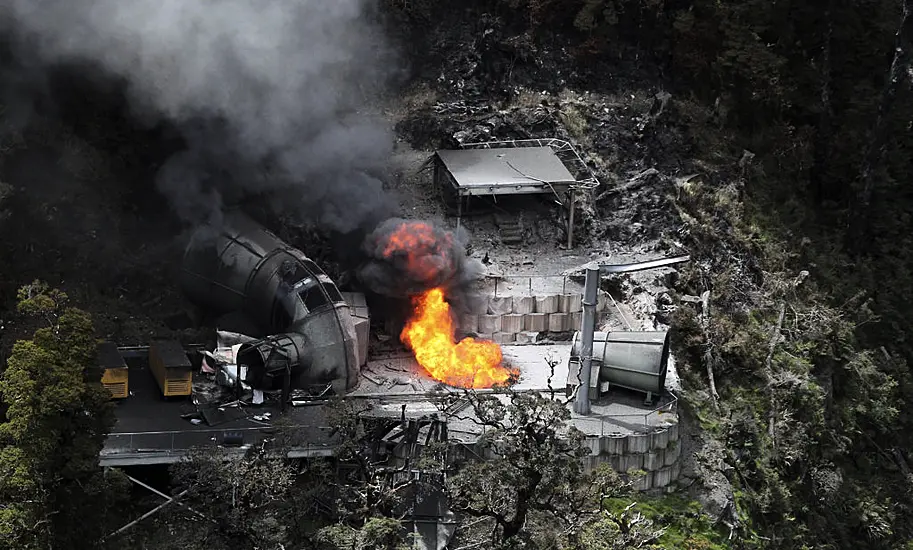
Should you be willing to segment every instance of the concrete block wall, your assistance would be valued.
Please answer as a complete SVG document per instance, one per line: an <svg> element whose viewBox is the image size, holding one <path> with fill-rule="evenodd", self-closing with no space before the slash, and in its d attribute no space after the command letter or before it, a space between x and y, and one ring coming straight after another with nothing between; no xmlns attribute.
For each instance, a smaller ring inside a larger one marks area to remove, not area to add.
<svg viewBox="0 0 913 550"><path fill-rule="evenodd" d="M643 476L639 478L635 487L643 491L665 488L677 480L681 474L680 456L679 425L675 423L660 431L648 434L639 434L596 436L587 438L585 443L592 453L585 458L585 471L591 471L601 464L607 463L617 472L625 474L633 470L644 472Z"/></svg>
<svg viewBox="0 0 913 550"><path fill-rule="evenodd" d="M582 295L578 293L561 294L519 295L492 296L483 301L480 310L459 317L460 326L463 331L478 333L481 338L487 338L502 343L526 344L537 342L538 333L548 333L572 332L579 330L582 319ZM608 302L601 290L596 312L605 312Z"/></svg>
<svg viewBox="0 0 913 550"><path fill-rule="evenodd" d="M659 490L667 489L681 477L679 430L678 424L674 424L661 431L650 434L639 434L600 436L587 437L584 443L592 453L584 458L584 471L590 472L600 465L607 463L617 472L629 475L636 471L644 474L636 479L635 488L640 491ZM493 457L489 449L473 443L452 445L453 457L464 460L489 459Z"/></svg>

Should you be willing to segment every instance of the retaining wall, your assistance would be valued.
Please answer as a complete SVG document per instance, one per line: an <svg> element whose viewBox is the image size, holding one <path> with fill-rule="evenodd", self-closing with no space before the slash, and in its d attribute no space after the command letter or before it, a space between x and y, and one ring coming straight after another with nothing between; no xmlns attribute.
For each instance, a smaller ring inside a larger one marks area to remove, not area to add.
<svg viewBox="0 0 913 550"><path fill-rule="evenodd" d="M592 454L583 458L585 472L590 472L600 465L607 462L617 473L631 475L637 472L644 474L637 478L635 489L642 491L664 489L679 479L681 473L680 456L679 427L677 423L650 434L640 434L596 436L587 437L584 443L590 450ZM491 458L491 452L472 443L452 445L451 449L455 456L465 460L484 459Z"/></svg>
<svg viewBox="0 0 913 550"><path fill-rule="evenodd" d="M535 343L540 333L550 332L555 333L576 331L580 329L582 318L582 295L578 293L550 294L495 296L488 297L475 312L461 316L459 320L460 326L464 331L477 333L481 339L489 339L502 344L512 343L523 344ZM600 292L597 307L597 313L606 311L608 300L607 294Z"/></svg>
<svg viewBox="0 0 913 550"><path fill-rule="evenodd" d="M644 491L654 489L663 489L678 479L681 472L680 462L681 448L679 438L679 426L677 423L655 433L588 437L584 444L591 450L591 454L584 458L586 471L591 471L601 464L607 463L616 471L623 474L641 471L645 474L637 480L636 489Z"/></svg>

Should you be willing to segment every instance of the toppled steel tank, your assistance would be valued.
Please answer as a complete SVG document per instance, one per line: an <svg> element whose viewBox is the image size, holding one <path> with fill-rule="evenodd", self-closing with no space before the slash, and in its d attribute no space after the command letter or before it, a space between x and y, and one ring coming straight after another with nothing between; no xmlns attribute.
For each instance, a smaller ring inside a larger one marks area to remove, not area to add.
<svg viewBox="0 0 913 550"><path fill-rule="evenodd" d="M274 389L277 374L288 369L293 389L332 382L334 390L341 393L356 386L359 367L356 352L356 332L349 308L334 282L311 260L239 211L226 212L220 226L202 226L192 236L185 252L181 280L182 289L194 303L216 314L241 313L271 336L245 344L239 355L245 358L248 373L245 381L260 389Z"/></svg>
<svg viewBox="0 0 913 550"><path fill-rule="evenodd" d="M591 398L595 399L611 385L622 387L645 393L648 399L661 395L664 389L668 366L670 350L669 335L667 331L622 331L618 332L594 332L591 370L590 389ZM573 338L569 360L568 391L576 386L581 363L581 351L580 332L576 332Z"/></svg>

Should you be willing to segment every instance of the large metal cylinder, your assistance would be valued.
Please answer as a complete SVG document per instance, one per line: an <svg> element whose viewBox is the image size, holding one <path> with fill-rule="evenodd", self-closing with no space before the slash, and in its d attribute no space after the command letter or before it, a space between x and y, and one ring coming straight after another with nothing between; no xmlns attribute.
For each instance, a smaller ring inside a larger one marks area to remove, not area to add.
<svg viewBox="0 0 913 550"><path fill-rule="evenodd" d="M664 388L667 371L670 348L668 331L630 331L626 332L594 332L592 364L599 367L599 381L655 395L661 394ZM573 338L569 364L574 373L579 369L581 348L580 333L576 332Z"/></svg>
<svg viewBox="0 0 913 550"><path fill-rule="evenodd" d="M240 212L232 211L225 214L220 226L202 226L192 236L185 252L181 283L182 289L192 301L216 314L242 312L266 334L282 334L291 339L290 333L297 333L305 337L312 360L293 387L304 386L332 380L337 391L344 391L356 386L358 371L355 328L347 305L335 284L313 261Z"/></svg>
<svg viewBox="0 0 913 550"><path fill-rule="evenodd" d="M308 341L304 335L296 333L289 333L271 336L242 344L238 350L237 361L239 366L246 367L243 381L253 387L270 390L282 389L285 377L289 378L291 387L300 386L300 378L311 365L312 359Z"/></svg>

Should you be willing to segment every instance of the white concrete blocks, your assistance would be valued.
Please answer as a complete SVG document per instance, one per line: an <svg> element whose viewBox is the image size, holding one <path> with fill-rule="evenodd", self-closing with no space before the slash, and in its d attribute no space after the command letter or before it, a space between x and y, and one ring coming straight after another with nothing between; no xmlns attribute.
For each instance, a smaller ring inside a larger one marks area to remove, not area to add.
<svg viewBox="0 0 913 550"><path fill-rule="evenodd" d="M516 344L533 344L537 342L539 334L538 332L523 331L517 333L516 338Z"/></svg>
<svg viewBox="0 0 913 550"><path fill-rule="evenodd" d="M484 315L479 315L478 320L478 331L481 333L493 333L501 331L501 316L486 314Z"/></svg>
<svg viewBox="0 0 913 550"><path fill-rule="evenodd" d="M576 312L568 314L567 329L569 331L580 331L582 327L582 312Z"/></svg>
<svg viewBox="0 0 913 550"><path fill-rule="evenodd" d="M504 296L500 297L489 297L488 314L495 315L503 315L511 313L513 309L513 298L509 296Z"/></svg>
<svg viewBox="0 0 913 550"><path fill-rule="evenodd" d="M644 470L653 471L660 469L664 464L664 458L665 454L663 450L651 450L643 455L644 457Z"/></svg>
<svg viewBox="0 0 913 550"><path fill-rule="evenodd" d="M606 438L602 438L605 442L604 453L614 455L619 455L624 453L625 445L625 437L608 437Z"/></svg>
<svg viewBox="0 0 913 550"><path fill-rule="evenodd" d="M651 448L656 449L664 449L668 446L669 440L669 435L670 435L668 430L664 430L664 431L653 433L651 437L652 437Z"/></svg>
<svg viewBox="0 0 913 550"><path fill-rule="evenodd" d="M514 342L517 334L510 332L496 332L492 334L492 339L495 343L502 344L508 344Z"/></svg>
<svg viewBox="0 0 913 550"><path fill-rule="evenodd" d="M672 442L666 449L664 457L664 466L670 466L676 463L681 454L681 445L677 442Z"/></svg>
<svg viewBox="0 0 913 550"><path fill-rule="evenodd" d="M621 456L621 467L620 472L624 473L633 470L644 470L644 454L626 454Z"/></svg>
<svg viewBox="0 0 913 550"><path fill-rule="evenodd" d="M525 328L527 331L534 332L546 332L549 328L548 319L549 315L545 313L532 313L526 315Z"/></svg>
<svg viewBox="0 0 913 550"><path fill-rule="evenodd" d="M548 332L564 332L568 330L568 314L564 313L553 313L548 316Z"/></svg>
<svg viewBox="0 0 913 550"><path fill-rule="evenodd" d="M513 313L522 314L527 314L535 312L535 297L531 296L514 296L512 300L512 309Z"/></svg>
<svg viewBox="0 0 913 550"><path fill-rule="evenodd" d="M566 313L574 313L582 311L582 294L565 294L560 296L559 301L559 311Z"/></svg>
<svg viewBox="0 0 913 550"><path fill-rule="evenodd" d="M627 440L626 449L626 453L645 453L650 449L651 437L649 434L632 434L625 439Z"/></svg>
<svg viewBox="0 0 913 550"><path fill-rule="evenodd" d="M652 483L653 473L648 471L649 472L642 473L635 479L633 484L633 488L638 491L647 491L652 487Z"/></svg>
<svg viewBox="0 0 913 550"><path fill-rule="evenodd" d="M501 332L516 334L524 330L526 316L521 314L516 314L512 313L501 316Z"/></svg>
<svg viewBox="0 0 913 550"><path fill-rule="evenodd" d="M559 311L560 301L560 295L543 295L539 296L535 296L535 313L542 313L551 314Z"/></svg>
<svg viewBox="0 0 913 550"><path fill-rule="evenodd" d="M653 472L652 488L662 488L668 486L674 481L672 476L673 472L673 468L662 468Z"/></svg>
<svg viewBox="0 0 913 550"><path fill-rule="evenodd" d="M476 314L465 314L460 316L458 321L461 329L466 332L478 332L479 328L479 316Z"/></svg>

